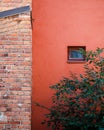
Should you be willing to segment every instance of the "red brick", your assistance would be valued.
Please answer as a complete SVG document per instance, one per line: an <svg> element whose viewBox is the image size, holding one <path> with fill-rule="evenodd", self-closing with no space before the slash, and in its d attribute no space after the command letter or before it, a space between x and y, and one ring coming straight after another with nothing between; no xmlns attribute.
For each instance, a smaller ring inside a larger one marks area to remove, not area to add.
<svg viewBox="0 0 104 130"><path fill-rule="evenodd" d="M18 15L12 16L5 18L0 19L0 112L3 112L4 116L7 117L7 121L0 121L0 130L9 129L16 130L14 129L27 130L31 130L31 88L32 84L31 80L32 70L31 64L32 66L32 43L31 38L32 40L32 34L30 17L30 13L28 12L29 13ZM32 1L33 0L4 0L0 1L0 12L6 10L22 6L24 6L30 3L30 6ZM17 103L22 103L22 107L20 108ZM5 94L7 94L6 98Z"/></svg>

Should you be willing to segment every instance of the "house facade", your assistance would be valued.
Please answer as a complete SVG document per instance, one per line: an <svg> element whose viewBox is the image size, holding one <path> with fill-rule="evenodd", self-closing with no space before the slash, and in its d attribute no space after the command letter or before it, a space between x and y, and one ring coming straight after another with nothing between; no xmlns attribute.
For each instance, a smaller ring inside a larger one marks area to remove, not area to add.
<svg viewBox="0 0 104 130"><path fill-rule="evenodd" d="M31 9L31 0L0 0L0 52L0 130L30 130L31 128L31 99L32 79L32 68L31 70L32 62L32 39L31 18L31 14L29 10L24 10L24 6L29 6ZM3 12L6 11L8 12Z"/></svg>
<svg viewBox="0 0 104 130"><path fill-rule="evenodd" d="M34 105L35 101L47 106L48 108L51 104L51 97L53 93L49 86L53 85L61 79L70 75L70 72L75 72L76 74L83 73L83 65L85 64L85 60L83 56L78 53L78 49L82 48L86 50L92 50L98 47L104 48L104 1L102 0L56 0L17 0L0 0L0 12L6 11L7 14L9 10L10 15L5 17L6 16L0 18L0 130L50 130L45 125L41 125L41 121L44 119L44 115L47 111ZM23 7L30 6L30 10L26 10L25 12L21 12L18 7L25 8ZM17 9L17 12L14 16L14 12L10 9Z"/></svg>
<svg viewBox="0 0 104 130"><path fill-rule="evenodd" d="M71 71L77 74L83 73L83 66L85 62L83 58L80 54L76 53L78 48L82 48L86 50L93 50L97 48L98 47L104 48L104 1L102 0L35 0L33 3L33 19L36 19L33 23L33 97L33 101L36 101L48 107L51 105L51 100L50 98L53 92L53 91L48 87L57 83L64 77L69 77ZM47 113L44 109L34 106L32 116L32 121L33 127L32 125L33 130L50 130L45 125L41 125L41 123L44 118L44 113Z"/></svg>

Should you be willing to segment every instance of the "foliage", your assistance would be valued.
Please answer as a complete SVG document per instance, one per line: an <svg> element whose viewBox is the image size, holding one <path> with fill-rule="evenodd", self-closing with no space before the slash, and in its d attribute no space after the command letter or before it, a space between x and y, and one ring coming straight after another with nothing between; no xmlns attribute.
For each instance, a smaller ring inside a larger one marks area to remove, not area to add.
<svg viewBox="0 0 104 130"><path fill-rule="evenodd" d="M88 130L91 128L95 128L104 127L104 53L104 49L97 48L96 51L92 51L92 50L87 52L81 51L86 57L86 62L84 66L85 74L80 74L77 78L73 73L70 78L65 78L55 85L51 86L50 88L55 90L55 92L53 96L52 97L52 106L49 108L47 108L38 104L37 105L47 109L49 110L49 112L46 116L46 120L42 123L45 123L53 129L51 130L61 130L59 129L66 130L72 129L74 130L78 129L83 130Z"/></svg>

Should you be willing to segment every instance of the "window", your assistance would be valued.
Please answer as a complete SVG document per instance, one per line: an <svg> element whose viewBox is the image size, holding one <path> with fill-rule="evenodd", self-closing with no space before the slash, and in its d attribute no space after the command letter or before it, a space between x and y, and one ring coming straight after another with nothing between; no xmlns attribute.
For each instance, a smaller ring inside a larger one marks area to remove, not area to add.
<svg viewBox="0 0 104 130"><path fill-rule="evenodd" d="M76 62L85 61L85 57L80 51L80 49L86 50L86 47L84 46L68 46L68 62Z"/></svg>

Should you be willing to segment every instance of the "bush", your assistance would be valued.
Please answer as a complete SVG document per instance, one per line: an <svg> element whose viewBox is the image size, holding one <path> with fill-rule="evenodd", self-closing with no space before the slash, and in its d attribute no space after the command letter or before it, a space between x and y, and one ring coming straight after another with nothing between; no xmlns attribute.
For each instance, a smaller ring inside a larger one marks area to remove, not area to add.
<svg viewBox="0 0 104 130"><path fill-rule="evenodd" d="M84 66L85 73L81 74L77 77L76 78L75 74L71 74L70 78L65 78L55 85L51 86L50 88L55 90L55 92L53 96L52 97L52 107L48 108L37 103L34 103L37 105L41 107L45 108L49 110L49 114L45 115L46 119L43 123L45 123L53 129L51 130L61 130L59 129L66 130L88 130L92 129L103 128L104 126L104 53L104 49L97 48L96 51L89 51L85 53L84 51L80 51L86 56L86 63Z"/></svg>

